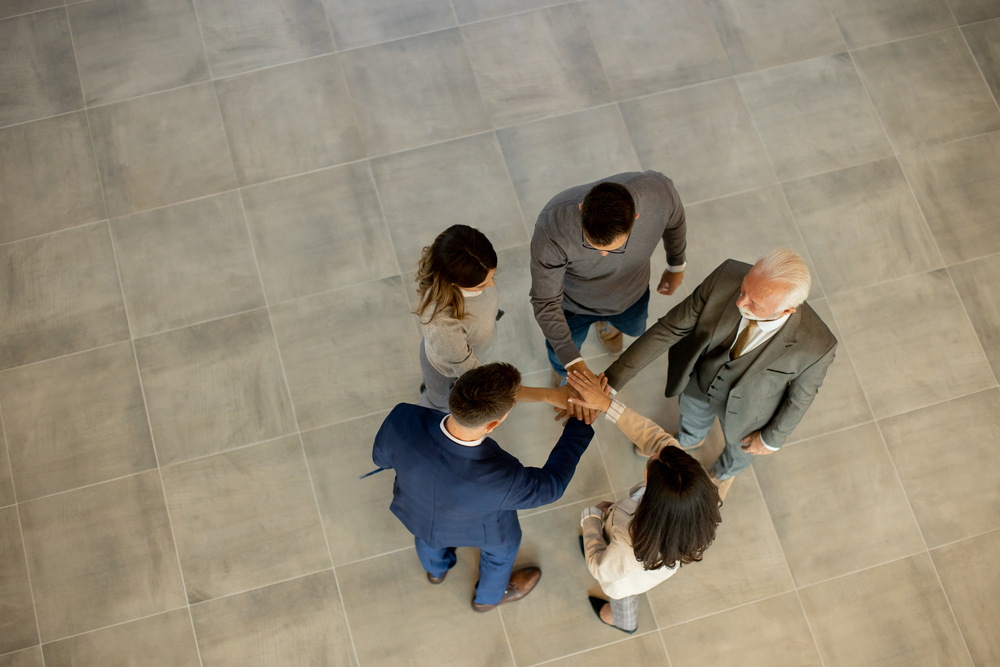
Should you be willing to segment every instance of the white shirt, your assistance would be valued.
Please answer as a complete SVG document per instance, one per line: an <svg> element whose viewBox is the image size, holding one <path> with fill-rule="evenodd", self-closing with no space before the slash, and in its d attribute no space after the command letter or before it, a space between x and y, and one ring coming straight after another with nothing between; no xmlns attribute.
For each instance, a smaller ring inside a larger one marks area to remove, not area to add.
<svg viewBox="0 0 1000 667"><path fill-rule="evenodd" d="M445 423L449 415L446 415L440 423L441 431L452 441L462 446L471 447L477 446L483 442L486 436L484 436L474 441L464 441L457 438L450 433L446 428Z"/></svg>

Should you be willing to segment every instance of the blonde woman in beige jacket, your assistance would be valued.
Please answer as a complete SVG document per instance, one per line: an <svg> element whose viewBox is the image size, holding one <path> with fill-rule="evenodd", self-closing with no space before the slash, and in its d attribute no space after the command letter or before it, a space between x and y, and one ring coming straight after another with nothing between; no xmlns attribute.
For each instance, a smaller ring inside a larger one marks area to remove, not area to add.
<svg viewBox="0 0 1000 667"><path fill-rule="evenodd" d="M701 560L702 554L714 540L717 526L721 521L718 492L705 469L692 457L677 446L677 441L655 423L606 395L603 388L575 371L568 376L569 383L582 397L568 399L586 408L602 410L649 460L644 472L644 481L632 488L627 497L614 503L606 502L584 509L580 520L583 531L581 542L588 568L610 600L589 597L594 610L603 622L631 634L637 630L638 596L672 576L681 565Z"/></svg>

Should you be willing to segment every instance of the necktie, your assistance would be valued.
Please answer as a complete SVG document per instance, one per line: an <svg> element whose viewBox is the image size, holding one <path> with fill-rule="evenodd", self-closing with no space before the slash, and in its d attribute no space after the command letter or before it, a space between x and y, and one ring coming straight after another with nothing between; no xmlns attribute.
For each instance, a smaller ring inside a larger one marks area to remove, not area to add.
<svg viewBox="0 0 1000 667"><path fill-rule="evenodd" d="M730 360L734 360L741 356L745 348L749 342L754 332L759 328L757 320L749 320L748 326L740 333L730 351Z"/></svg>

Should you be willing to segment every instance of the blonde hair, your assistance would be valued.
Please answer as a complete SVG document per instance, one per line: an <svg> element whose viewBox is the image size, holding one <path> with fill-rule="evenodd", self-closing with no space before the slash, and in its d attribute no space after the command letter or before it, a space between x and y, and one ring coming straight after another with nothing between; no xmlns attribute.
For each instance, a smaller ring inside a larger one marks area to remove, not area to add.
<svg viewBox="0 0 1000 667"><path fill-rule="evenodd" d="M807 298L811 287L811 276L808 268L801 256L793 250L783 247L772 250L758 259L750 270L767 282L781 283L789 287L777 311L781 311L798 306Z"/></svg>

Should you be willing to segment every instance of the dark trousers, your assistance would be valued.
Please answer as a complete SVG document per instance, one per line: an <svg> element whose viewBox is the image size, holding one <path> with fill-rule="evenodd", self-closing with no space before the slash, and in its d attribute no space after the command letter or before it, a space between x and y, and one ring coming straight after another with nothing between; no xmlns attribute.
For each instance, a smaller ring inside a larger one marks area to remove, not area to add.
<svg viewBox="0 0 1000 667"><path fill-rule="evenodd" d="M520 539L511 544L481 547L480 552L479 576L474 601L478 604L496 604L501 600L508 584L519 547ZM415 537L415 544L418 557L425 570L435 577L440 577L456 564L457 560L455 547L435 549L419 538Z"/></svg>

